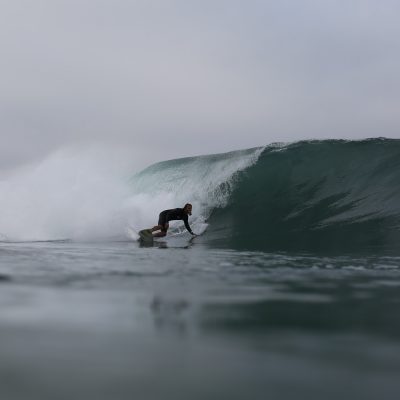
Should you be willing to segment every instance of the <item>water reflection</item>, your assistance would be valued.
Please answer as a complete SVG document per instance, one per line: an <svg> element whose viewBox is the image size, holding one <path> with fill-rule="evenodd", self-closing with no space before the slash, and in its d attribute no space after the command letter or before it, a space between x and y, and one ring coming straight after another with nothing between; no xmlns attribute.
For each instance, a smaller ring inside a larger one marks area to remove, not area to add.
<svg viewBox="0 0 400 400"><path fill-rule="evenodd" d="M189 309L191 305L187 299L182 298L169 300L160 296L155 296L151 304L151 309L154 319L155 327L161 331L170 331L182 335L188 331L188 323L189 325L188 317Z"/></svg>
<svg viewBox="0 0 400 400"><path fill-rule="evenodd" d="M151 242L141 241L139 243L139 247L142 248L150 248L169 249L167 248L174 249L179 249L177 248L187 249L191 248L193 244L193 242L189 241L164 241L159 240Z"/></svg>

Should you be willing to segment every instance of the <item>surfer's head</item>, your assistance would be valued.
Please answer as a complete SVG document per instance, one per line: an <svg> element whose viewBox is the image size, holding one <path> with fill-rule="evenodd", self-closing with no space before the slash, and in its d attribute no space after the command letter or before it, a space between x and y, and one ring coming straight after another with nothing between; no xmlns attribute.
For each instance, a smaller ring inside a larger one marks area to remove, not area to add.
<svg viewBox="0 0 400 400"><path fill-rule="evenodd" d="M183 209L186 214L191 215L192 213L192 205L190 203L186 203Z"/></svg>

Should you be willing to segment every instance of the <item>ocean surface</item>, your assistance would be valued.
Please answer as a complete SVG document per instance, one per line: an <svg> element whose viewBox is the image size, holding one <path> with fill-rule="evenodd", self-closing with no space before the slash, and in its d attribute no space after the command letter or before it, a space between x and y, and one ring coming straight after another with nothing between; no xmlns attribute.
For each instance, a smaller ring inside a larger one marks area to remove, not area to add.
<svg viewBox="0 0 400 400"><path fill-rule="evenodd" d="M152 165L141 172L103 180L90 169L60 168L57 178L58 195L48 193L55 175L42 172L65 164L58 159L49 159L36 170L0 183L0 303L0 398L5 400L106 399L397 399L400 388L400 140L374 139L362 141L313 141L274 145L228 153L166 161ZM160 210L180 206L189 201L193 204L192 229L201 235L191 240L179 222L173 222L167 238L144 247L136 241L138 230L155 224ZM20 182L24 183L24 197L18 191Z"/></svg>

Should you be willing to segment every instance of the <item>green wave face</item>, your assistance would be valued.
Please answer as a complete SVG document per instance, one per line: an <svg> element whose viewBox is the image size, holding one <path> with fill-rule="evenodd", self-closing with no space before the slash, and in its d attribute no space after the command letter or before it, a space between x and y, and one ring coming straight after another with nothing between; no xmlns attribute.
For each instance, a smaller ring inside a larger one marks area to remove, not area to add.
<svg viewBox="0 0 400 400"><path fill-rule="evenodd" d="M225 247L266 251L326 251L341 252L346 251L397 252L400 248L400 140L372 139L363 141L319 141L299 142L281 148L267 147L254 165L239 173L235 187L225 208L215 208L209 220L207 241Z"/></svg>

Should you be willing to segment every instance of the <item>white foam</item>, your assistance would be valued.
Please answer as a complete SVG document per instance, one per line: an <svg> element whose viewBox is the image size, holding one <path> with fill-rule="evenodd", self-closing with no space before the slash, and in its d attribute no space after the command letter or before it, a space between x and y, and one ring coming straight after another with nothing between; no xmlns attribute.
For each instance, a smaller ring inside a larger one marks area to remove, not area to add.
<svg viewBox="0 0 400 400"><path fill-rule="evenodd" d="M88 151L78 153L68 150L57 152L38 164L7 178L0 182L0 232L10 240L47 240L68 238L79 239L89 238L97 236L105 236L109 231L112 236L117 228L116 224L123 199L128 195L128 188L121 178L121 171L104 161L103 154L99 154Z"/></svg>

